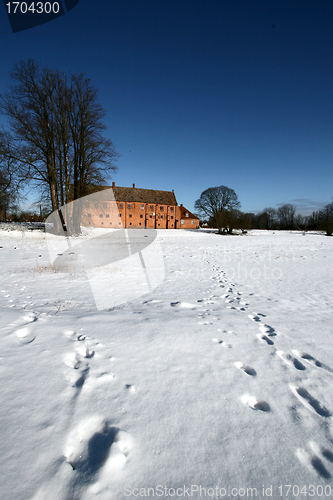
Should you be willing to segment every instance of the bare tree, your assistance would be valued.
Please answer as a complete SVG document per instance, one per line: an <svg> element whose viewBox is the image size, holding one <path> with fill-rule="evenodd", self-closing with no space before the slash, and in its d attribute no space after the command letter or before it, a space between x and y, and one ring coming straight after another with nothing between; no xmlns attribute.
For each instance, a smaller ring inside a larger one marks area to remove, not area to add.
<svg viewBox="0 0 333 500"><path fill-rule="evenodd" d="M14 140L9 156L19 165L23 175L42 190L46 187L53 211L57 210L63 223L60 206L87 194L92 184L99 185L104 183L116 169L114 163L118 156L111 141L103 136L105 126L102 121L106 113L97 101L97 92L83 74L67 76L57 70L41 69L32 59L15 65L11 75L14 84L6 95L1 96L0 111L8 118Z"/></svg>
<svg viewBox="0 0 333 500"><path fill-rule="evenodd" d="M270 230L275 228L277 220L277 212L274 208L268 207L263 210L259 215L259 220L260 228Z"/></svg>
<svg viewBox="0 0 333 500"><path fill-rule="evenodd" d="M294 205L290 204L286 204L278 208L277 212L278 220L279 218L280 229L293 229L295 224L295 216L296 208Z"/></svg>
<svg viewBox="0 0 333 500"><path fill-rule="evenodd" d="M231 211L240 208L240 203L234 190L223 185L216 187L207 189L201 193L200 198L195 201L194 207L200 214L205 215L214 219L221 235L225 222L225 211Z"/></svg>
<svg viewBox="0 0 333 500"><path fill-rule="evenodd" d="M323 207L325 208L323 208L319 213L319 228L325 231L328 236L332 236L333 232L333 202Z"/></svg>
<svg viewBox="0 0 333 500"><path fill-rule="evenodd" d="M2 220L6 220L9 209L13 208L17 203L21 194L21 190L24 186L24 176L20 176L20 172L17 163L14 158L12 158L10 153L12 140L10 135L4 131L0 131L0 217Z"/></svg>

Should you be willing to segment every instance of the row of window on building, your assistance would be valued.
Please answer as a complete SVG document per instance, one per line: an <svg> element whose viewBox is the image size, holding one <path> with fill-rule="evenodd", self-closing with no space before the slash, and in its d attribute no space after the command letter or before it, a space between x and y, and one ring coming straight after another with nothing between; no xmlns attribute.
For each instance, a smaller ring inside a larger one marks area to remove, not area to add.
<svg viewBox="0 0 333 500"><path fill-rule="evenodd" d="M181 222L181 225L185 224L185 221L183 220L179 221ZM191 225L194 225L194 221L191 221ZM101 225L104 225L104 222L101 222ZM123 223L119 222L118 225L120 225ZM111 225L114 223L110 222L109 224ZM129 224L130 225L132 225L131 221ZM92 214L88 214L89 217ZM140 221L139 225L142 225ZM89 224L91 224L90 221ZM160 224L157 225L160 226Z"/></svg>
<svg viewBox="0 0 333 500"><path fill-rule="evenodd" d="M106 213L108 214L99 214L99 217L102 218L105 216L107 218L111 217L110 216L110 214ZM87 214L88 218L91 218L93 214L89 213ZM132 214L128 214L128 217L131 218L132 218ZM163 215L160 215L160 219L162 219L164 218ZM174 216L170 216L170 217L173 221L174 217ZM121 215L122 214L118 213L118 217L121 217ZM140 214L140 218L143 218L143 216L144 215ZM148 217L152 218L153 216L151 215Z"/></svg>
<svg viewBox="0 0 333 500"><path fill-rule="evenodd" d="M111 207L109 207L107 202L103 202L103 209L111 208L112 206L113 205L116 207L116 205L111 203ZM129 209L135 208L135 204L129 203L127 205L128 210ZM96 209L100 208L100 204L98 203L94 203L94 208ZM123 203L119 203L119 209L123 209L125 204ZM140 204L140 209L143 210L145 209L145 204ZM150 205L149 207L150 211L154 211L154 205ZM170 208L170 212L172 213L174 212L174 208L172 205ZM159 208L161 212L164 211L164 206L160 206Z"/></svg>

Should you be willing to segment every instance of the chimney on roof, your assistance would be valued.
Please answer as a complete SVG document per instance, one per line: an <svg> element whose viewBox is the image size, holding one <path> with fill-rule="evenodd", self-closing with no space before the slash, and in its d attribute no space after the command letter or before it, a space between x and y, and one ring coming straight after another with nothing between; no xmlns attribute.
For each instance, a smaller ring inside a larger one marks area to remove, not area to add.
<svg viewBox="0 0 333 500"><path fill-rule="evenodd" d="M135 187L135 183L133 183L133 190Z"/></svg>
<svg viewBox="0 0 333 500"><path fill-rule="evenodd" d="M112 187L115 187L115 182L113 180L112 184Z"/></svg>
<svg viewBox="0 0 333 500"><path fill-rule="evenodd" d="M182 207L183 207L183 204L179 205Z"/></svg>

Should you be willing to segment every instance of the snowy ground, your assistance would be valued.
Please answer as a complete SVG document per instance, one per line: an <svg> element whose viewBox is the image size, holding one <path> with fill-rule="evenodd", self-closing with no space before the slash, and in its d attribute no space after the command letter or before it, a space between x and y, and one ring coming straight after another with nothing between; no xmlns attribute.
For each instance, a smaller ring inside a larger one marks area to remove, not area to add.
<svg viewBox="0 0 333 500"><path fill-rule="evenodd" d="M333 239L320 234L280 233L254 231L245 236L221 236L208 232L160 230L158 236L164 254L165 280L154 291L111 310L97 311L87 277L81 274L56 272L50 264L45 233L38 231L2 231L0 235L1 274L0 313L2 329L0 338L1 416L0 492L3 500L106 500L144 497L155 498L333 498L333 312L332 299Z"/></svg>

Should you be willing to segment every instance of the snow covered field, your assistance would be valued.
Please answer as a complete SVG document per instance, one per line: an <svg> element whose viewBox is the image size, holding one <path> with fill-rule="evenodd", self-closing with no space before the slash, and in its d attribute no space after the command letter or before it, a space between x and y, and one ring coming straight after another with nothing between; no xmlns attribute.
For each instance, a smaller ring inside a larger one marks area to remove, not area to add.
<svg viewBox="0 0 333 500"><path fill-rule="evenodd" d="M110 310L97 311L87 276L80 273L55 271L50 264L45 232L37 231L2 231L0 235L1 276L0 299L1 334L0 339L1 414L0 495L3 500L101 500L145 498L333 498L333 310L332 299L333 239L320 234L253 231L243 236L223 236L201 231L161 230L157 233L164 255L165 279L154 291Z"/></svg>

